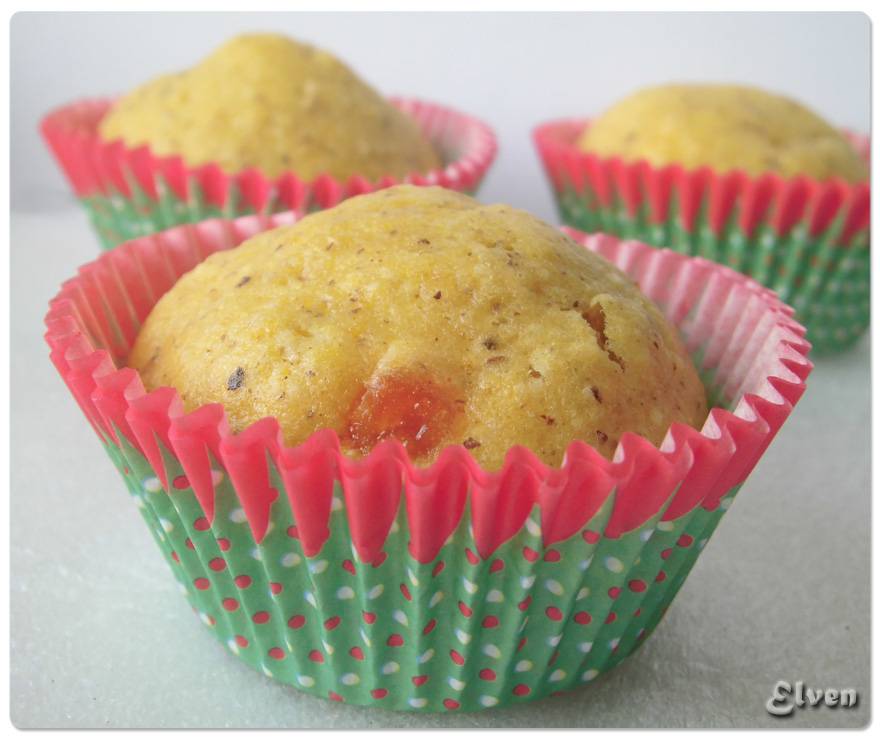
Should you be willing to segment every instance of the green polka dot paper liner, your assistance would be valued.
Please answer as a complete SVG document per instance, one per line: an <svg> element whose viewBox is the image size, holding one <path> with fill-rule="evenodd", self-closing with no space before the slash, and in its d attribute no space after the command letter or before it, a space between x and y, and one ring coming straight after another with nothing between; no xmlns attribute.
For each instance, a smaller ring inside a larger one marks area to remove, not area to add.
<svg viewBox="0 0 880 738"><path fill-rule="evenodd" d="M155 157L146 145L130 149L121 141L103 141L98 134L99 123L112 105L113 99L81 100L50 112L41 122L40 131L81 204L85 207L102 246L108 249L128 240L179 225L218 217L233 218L249 214L270 214L289 210L302 214L331 207L346 198L403 182L418 185L438 185L473 195L495 157L497 147L495 135L488 125L470 116L436 104L411 99L391 98L391 102L413 118L441 156L444 167L430 172L415 172L401 179L389 176L373 181L357 175L343 182L326 174L307 182L292 172L270 179L254 168L233 175L212 164L189 168L180 157Z"/></svg>
<svg viewBox="0 0 880 738"><path fill-rule="evenodd" d="M293 215L204 222L122 244L80 270L52 302L46 320L51 359L115 464L191 608L225 649L267 676L319 697L398 710L465 711L523 702L588 684L632 653L657 626L731 501L802 393L811 367L802 329L774 294L734 271L705 260L607 236L572 234L576 241L613 262L632 277L678 327L704 378L714 406L702 429L673 424L660 448L633 434L624 435L611 461L581 441L573 441L560 468L545 467L527 448L512 447L498 473L481 469L463 446L449 446L429 468L414 467L400 443L386 440L361 460L343 455L335 432L322 429L298 447L285 447L275 418L265 418L237 434L229 432L222 405L206 405L186 414L174 388L145 392L138 374L123 364L140 326L157 300L183 274L215 250L231 248L258 231L292 220Z"/></svg>
<svg viewBox="0 0 880 738"><path fill-rule="evenodd" d="M553 189L560 216L565 224L587 232L605 232L716 261L738 270L777 292L782 300L794 307L799 321L807 327L807 337L817 352L835 352L849 347L866 331L870 317L870 184L850 184L836 178L822 183L806 177L786 179L771 173L755 178L737 170L723 175L708 168L688 170L676 165L657 168L645 161L627 162L580 151L575 144L589 120L562 120L541 124L534 132L535 144ZM853 135L850 140L866 160L869 156L869 140Z"/></svg>

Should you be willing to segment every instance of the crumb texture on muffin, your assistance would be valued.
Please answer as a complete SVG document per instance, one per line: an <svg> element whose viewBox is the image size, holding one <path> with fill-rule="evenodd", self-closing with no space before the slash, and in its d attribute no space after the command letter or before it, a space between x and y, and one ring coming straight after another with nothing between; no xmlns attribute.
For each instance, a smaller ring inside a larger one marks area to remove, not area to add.
<svg viewBox="0 0 880 738"><path fill-rule="evenodd" d="M255 166L271 178L289 170L305 181L324 173L343 180L357 174L370 179L428 171L441 165L439 157L413 120L390 104L332 54L275 34L247 34L230 40L190 70L153 79L120 99L100 124L100 135L107 140L121 139L129 146L148 144L156 155L180 155L191 167L213 162L229 173Z"/></svg>
<svg viewBox="0 0 880 738"><path fill-rule="evenodd" d="M610 458L622 432L635 431L658 445L674 420L700 427L707 413L705 391L677 335L658 310L621 271L530 214L504 205L482 205L469 197L438 188L401 186L354 198L288 226L257 235L234 249L214 254L182 278L159 301L144 324L129 359L149 389L167 385L178 389L188 411L204 403L221 402L235 431L265 416L276 416L288 444L300 443L320 427L336 429L347 452L366 453L379 441L393 437L405 444L416 463L430 463L447 444L462 443L486 468L499 468L510 445L527 445L547 464L559 465L571 440L582 439Z"/></svg>
<svg viewBox="0 0 880 738"><path fill-rule="evenodd" d="M627 161L645 159L656 166L677 163L689 169L707 165L719 171L741 169L752 175L774 172L786 177L804 174L822 180L836 176L852 182L865 180L868 175L867 165L841 133L800 103L780 95L745 86L712 84L674 84L643 89L618 102L593 122L578 139L578 148L607 157L618 156Z"/></svg>

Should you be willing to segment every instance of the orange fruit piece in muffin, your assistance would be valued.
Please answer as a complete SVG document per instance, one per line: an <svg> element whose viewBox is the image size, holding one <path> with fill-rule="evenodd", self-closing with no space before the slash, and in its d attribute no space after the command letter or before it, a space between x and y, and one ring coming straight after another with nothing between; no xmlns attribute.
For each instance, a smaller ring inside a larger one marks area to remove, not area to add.
<svg viewBox="0 0 880 738"><path fill-rule="evenodd" d="M148 387L175 386L188 410L210 402L222 402L234 431L268 415L277 417L287 443L298 444L319 428L335 428L347 453L360 456L388 437L401 441L417 464L429 464L447 444L463 443L484 467L500 468L507 450L517 444L529 447L546 463L558 466L570 441L582 439L610 458L621 434L631 430L659 445L672 421L701 426L707 412L705 391L676 331L630 279L609 263L534 216L504 205L483 205L468 197L439 188L401 186L350 199L331 209L309 215L293 225L258 234L236 248L214 254L184 276L159 301L143 325L129 359Z"/></svg>

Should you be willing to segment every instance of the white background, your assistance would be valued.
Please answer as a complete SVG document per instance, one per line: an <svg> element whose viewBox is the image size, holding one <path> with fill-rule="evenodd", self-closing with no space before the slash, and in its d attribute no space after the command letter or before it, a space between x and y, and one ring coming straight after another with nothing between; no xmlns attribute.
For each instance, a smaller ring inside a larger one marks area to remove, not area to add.
<svg viewBox="0 0 880 738"><path fill-rule="evenodd" d="M243 30L280 29L338 53L379 89L437 100L485 118L499 133L501 154L479 196L524 207L555 222L556 216L528 134L536 122L553 117L595 113L638 85L671 80L749 81L799 97L839 125L869 130L870 25L865 15L522 14L486 15L16 15L12 20L11 437L11 718L18 727L699 727L839 727L865 725L870 718L869 671L869 341L840 356L817 359L806 394L747 482L658 629L638 653L591 686L563 697L472 715L407 715L360 709L312 698L258 675L224 651L190 612L106 455L47 358L41 321L60 282L98 254L97 240L37 136L36 125L47 109L79 97L118 93L158 73L191 64L227 37ZM777 679L802 680L812 688L856 688L861 698L859 710L804 709L785 722L768 716L763 706Z"/></svg>
<svg viewBox="0 0 880 738"><path fill-rule="evenodd" d="M528 13L418 14L392 13L338 14L27 14L12 18L12 199L15 209L55 201L68 190L35 131L40 117L53 107L77 98L121 93L157 74L190 66L231 35L248 30L277 30L317 44L339 55L375 87L388 94L408 94L447 104L483 118L498 131L501 153L481 193L484 200L508 202L549 219L555 214L531 144L530 131L537 122L557 117L595 114L640 85L672 81L733 81L758 84L799 98L837 124L866 132L869 124L870 20L863 14Z"/></svg>

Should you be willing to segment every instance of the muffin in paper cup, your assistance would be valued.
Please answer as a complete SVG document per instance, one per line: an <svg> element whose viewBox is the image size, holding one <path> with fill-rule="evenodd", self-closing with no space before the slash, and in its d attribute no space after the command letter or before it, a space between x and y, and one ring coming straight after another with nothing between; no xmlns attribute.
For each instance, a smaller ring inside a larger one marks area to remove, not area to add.
<svg viewBox="0 0 880 738"><path fill-rule="evenodd" d="M331 207L346 198L398 184L437 185L470 194L476 191L498 151L495 134L488 125L472 117L440 105L412 99L392 98L390 102L413 118L445 163L443 168L425 172L415 172L401 179L389 176L373 181L357 175L342 182L326 174L305 182L292 171L271 179L253 167L230 175L214 163L189 168L180 156L154 156L147 145L130 148L121 141L107 141L99 136L99 123L114 103L113 99L81 100L52 111L41 122L40 131L76 195L86 210L104 248L112 248L121 242L182 224L218 217L232 218L249 214L271 214L289 210L302 214Z"/></svg>
<svg viewBox="0 0 880 738"><path fill-rule="evenodd" d="M185 415L178 392L167 387L146 393L138 374L124 363L142 323L158 299L178 278L213 252L233 247L258 231L294 221L295 214L190 224L124 244L81 269L52 301L46 320L50 357L107 450L189 602L213 635L233 654L268 676L317 696L362 705L417 711L473 710L522 702L589 683L633 652L656 627L727 507L801 395L811 368L803 329L773 293L725 266L609 236L569 232L579 243L613 262L637 282L682 334L714 405L701 430L675 423L659 449L635 434L624 434L611 462L582 441L572 441L560 468L548 468L527 448L511 447L499 472L486 472L462 446L448 446L430 467L416 467L397 441L383 441L361 460L343 455L335 431L321 430L297 447L284 446L276 418L263 418L238 434L230 433L221 404L205 405Z"/></svg>
<svg viewBox="0 0 880 738"><path fill-rule="evenodd" d="M586 232L604 232L709 259L730 266L776 291L784 302L793 306L815 350L823 352L839 351L851 345L866 331L870 317L870 184L850 184L838 178L820 182L805 176L786 178L770 173L755 177L739 171L720 173L708 167L688 169L675 165L656 167L645 161L628 162L583 151L575 143L590 123L589 119L551 121L535 128L533 138L554 193L562 222ZM869 158L869 140L855 135L847 136L862 156Z"/></svg>

